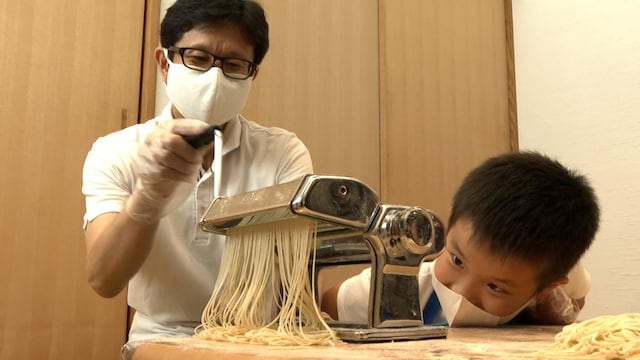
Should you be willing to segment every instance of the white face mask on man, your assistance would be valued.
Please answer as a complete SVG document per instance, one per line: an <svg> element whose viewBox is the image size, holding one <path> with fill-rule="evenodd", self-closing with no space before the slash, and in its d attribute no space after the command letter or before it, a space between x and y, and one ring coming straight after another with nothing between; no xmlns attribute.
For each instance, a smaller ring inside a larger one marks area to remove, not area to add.
<svg viewBox="0 0 640 360"><path fill-rule="evenodd" d="M198 71L190 69L183 65L174 63L169 59L165 49L165 56L169 64L166 88L167 95L173 105L185 118L201 120L211 125L221 125L240 113L247 100L252 81L251 77L244 80L230 79L225 76L220 68L214 67L205 72Z"/></svg>
<svg viewBox="0 0 640 360"><path fill-rule="evenodd" d="M481 309L474 305L463 296L455 292L447 287L438 280L434 273L432 276L432 285L442 308L442 312L448 323L452 327L470 326L491 327L504 324L510 321L524 309L531 301L528 301L513 313L506 316L499 316L491 314Z"/></svg>

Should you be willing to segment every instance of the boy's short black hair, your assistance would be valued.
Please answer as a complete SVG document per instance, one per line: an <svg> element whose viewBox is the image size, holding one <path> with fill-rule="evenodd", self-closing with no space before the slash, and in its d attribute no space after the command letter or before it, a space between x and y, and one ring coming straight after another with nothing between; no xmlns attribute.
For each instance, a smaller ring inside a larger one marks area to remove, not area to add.
<svg viewBox="0 0 640 360"><path fill-rule="evenodd" d="M585 177L565 167L557 161L536 152L516 152L490 158L467 175L454 197L449 223L449 229L457 220L464 219L472 223L474 231L473 240L489 246L490 251L500 256L517 257L539 268L539 290L566 275L591 245L599 225L599 208L595 194Z"/></svg>
<svg viewBox="0 0 640 360"><path fill-rule="evenodd" d="M258 2L251 0L177 0L167 11L161 23L160 38L162 47L167 48L174 45L182 38L183 34L197 27L215 25L229 22L239 26L244 30L246 38L254 44L254 56L253 63L260 64L267 52L269 45L268 26L263 9Z"/></svg>

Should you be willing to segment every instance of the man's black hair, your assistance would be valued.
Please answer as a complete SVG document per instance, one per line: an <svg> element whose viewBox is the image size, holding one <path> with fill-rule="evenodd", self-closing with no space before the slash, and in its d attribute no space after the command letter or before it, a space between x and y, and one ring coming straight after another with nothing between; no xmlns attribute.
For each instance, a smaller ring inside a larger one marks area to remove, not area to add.
<svg viewBox="0 0 640 360"><path fill-rule="evenodd" d="M268 24L265 17L264 10L258 2L251 0L177 0L167 11L161 24L160 34L161 46L167 48L174 45L182 38L183 34L195 28L226 23L233 23L242 28L247 39L253 43L254 49L254 57L252 61L257 65L261 63L269 47Z"/></svg>

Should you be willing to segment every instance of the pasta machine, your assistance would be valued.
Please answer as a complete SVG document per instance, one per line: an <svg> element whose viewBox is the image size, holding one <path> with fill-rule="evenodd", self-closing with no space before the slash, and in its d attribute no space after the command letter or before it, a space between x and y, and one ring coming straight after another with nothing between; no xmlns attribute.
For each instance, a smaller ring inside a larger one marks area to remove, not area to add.
<svg viewBox="0 0 640 360"><path fill-rule="evenodd" d="M393 205L381 203L377 194L369 187L356 179L348 177L309 174L297 180L233 196L213 198L199 224L204 231L221 234L225 234L231 228L285 220L303 216L315 221L317 242L315 261L312 267L317 273L323 266L360 263L370 263L372 273L368 309L368 320L366 324L356 324L334 321L328 323L344 341L366 342L436 338L446 337L447 328L442 326L423 326L422 312L419 301L418 274L421 262L435 259L444 246L444 230L441 222L432 212L424 208Z"/></svg>

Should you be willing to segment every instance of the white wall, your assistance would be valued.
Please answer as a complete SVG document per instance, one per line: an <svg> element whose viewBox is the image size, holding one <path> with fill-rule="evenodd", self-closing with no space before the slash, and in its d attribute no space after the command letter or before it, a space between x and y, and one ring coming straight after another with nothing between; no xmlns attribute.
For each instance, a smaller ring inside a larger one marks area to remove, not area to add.
<svg viewBox="0 0 640 360"><path fill-rule="evenodd" d="M600 230L592 247L584 259L592 277L592 289L581 317L583 319L605 314L640 312L640 20L640 0L513 0L515 52L519 138L521 149L535 149L556 157L560 161L580 171L590 178L600 200L602 214Z"/></svg>

